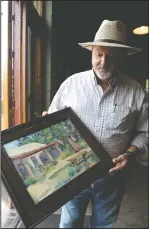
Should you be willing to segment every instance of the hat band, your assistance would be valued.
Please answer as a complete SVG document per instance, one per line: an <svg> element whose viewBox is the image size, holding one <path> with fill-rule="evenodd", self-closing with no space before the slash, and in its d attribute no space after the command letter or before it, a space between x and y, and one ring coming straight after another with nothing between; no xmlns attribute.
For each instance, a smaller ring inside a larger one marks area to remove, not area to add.
<svg viewBox="0 0 149 229"><path fill-rule="evenodd" d="M100 39L98 40L98 39L93 41L97 42L96 41L102 42L111 43L117 44L126 45L125 43L119 41L107 39Z"/></svg>

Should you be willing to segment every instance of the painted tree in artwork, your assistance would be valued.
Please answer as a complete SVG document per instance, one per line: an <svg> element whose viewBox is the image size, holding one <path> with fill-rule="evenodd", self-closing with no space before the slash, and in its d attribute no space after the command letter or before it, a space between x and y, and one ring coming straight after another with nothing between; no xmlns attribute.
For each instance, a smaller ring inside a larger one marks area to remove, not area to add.
<svg viewBox="0 0 149 229"><path fill-rule="evenodd" d="M38 131L27 136L23 137L18 140L19 144L19 146L30 143L35 142L43 144L48 144L51 142L58 140L62 141L64 145L65 148L67 144L68 146L69 144L67 140L67 137L71 139L71 140L75 142L79 141L81 137L79 133L73 125L69 120L67 120L62 122L61 122L44 129L40 131Z"/></svg>
<svg viewBox="0 0 149 229"><path fill-rule="evenodd" d="M69 136L72 140L76 142L80 140L81 137L79 133L72 123L71 122L70 120L66 120L65 123L65 127L67 131L67 136Z"/></svg>
<svg viewBox="0 0 149 229"><path fill-rule="evenodd" d="M18 140L19 144L19 146L30 143L35 142L43 144L47 144L51 141L53 141L52 135L51 134L49 128L45 129L41 131L36 132L27 136L23 137Z"/></svg>

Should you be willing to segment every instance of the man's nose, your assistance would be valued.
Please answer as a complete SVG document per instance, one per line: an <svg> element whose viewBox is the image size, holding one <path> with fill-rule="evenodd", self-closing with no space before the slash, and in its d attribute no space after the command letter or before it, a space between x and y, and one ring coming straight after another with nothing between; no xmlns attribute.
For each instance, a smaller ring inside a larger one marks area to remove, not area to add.
<svg viewBox="0 0 149 229"><path fill-rule="evenodd" d="M101 61L101 65L103 68L106 64L107 58L104 54L104 56L102 56Z"/></svg>

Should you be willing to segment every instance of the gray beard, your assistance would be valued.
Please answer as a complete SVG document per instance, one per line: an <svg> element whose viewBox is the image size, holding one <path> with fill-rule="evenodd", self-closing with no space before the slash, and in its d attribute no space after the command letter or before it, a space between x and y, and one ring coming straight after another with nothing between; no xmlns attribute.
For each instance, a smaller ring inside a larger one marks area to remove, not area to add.
<svg viewBox="0 0 149 229"><path fill-rule="evenodd" d="M103 80L107 80L111 78L112 78L113 74L110 72L105 72L104 69L101 73L97 71L95 72L96 74L99 78L99 79Z"/></svg>

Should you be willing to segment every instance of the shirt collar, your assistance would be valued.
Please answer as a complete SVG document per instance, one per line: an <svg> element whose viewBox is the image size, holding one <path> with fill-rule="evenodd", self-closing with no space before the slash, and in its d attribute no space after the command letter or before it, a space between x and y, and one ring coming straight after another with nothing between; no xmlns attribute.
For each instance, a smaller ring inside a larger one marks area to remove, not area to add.
<svg viewBox="0 0 149 229"><path fill-rule="evenodd" d="M118 74L113 78L108 80L110 81L108 82L111 89L115 87L117 84L117 80L118 82L117 77L118 79ZM94 70L92 68L92 73L93 77L94 85L100 85L100 81L99 77L95 74Z"/></svg>

